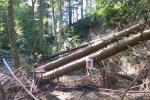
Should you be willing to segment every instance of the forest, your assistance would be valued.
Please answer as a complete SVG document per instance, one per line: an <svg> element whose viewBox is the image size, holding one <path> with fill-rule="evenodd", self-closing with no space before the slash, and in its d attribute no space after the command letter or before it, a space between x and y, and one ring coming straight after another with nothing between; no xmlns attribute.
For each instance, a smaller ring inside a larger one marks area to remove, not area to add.
<svg viewBox="0 0 150 100"><path fill-rule="evenodd" d="M150 100L150 44L150 0L0 0L0 100Z"/></svg>

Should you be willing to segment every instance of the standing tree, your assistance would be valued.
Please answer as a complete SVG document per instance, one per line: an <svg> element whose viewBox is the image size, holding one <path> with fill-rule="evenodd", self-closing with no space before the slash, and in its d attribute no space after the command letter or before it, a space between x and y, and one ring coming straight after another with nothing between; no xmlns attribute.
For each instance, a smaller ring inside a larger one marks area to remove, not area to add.
<svg viewBox="0 0 150 100"><path fill-rule="evenodd" d="M53 34L55 35L55 39L56 51L58 50L57 35L56 30L56 24L55 11L55 6L54 8L55 4L54 0L52 0L52 12L53 24Z"/></svg>
<svg viewBox="0 0 150 100"><path fill-rule="evenodd" d="M34 51L34 45L36 41L34 31L34 27L35 21L34 23L35 16L35 12L34 14L36 0L31 0L30 11L31 13L30 18L32 30L32 46L33 50L31 51Z"/></svg>
<svg viewBox="0 0 150 100"><path fill-rule="evenodd" d="M39 0L39 46L41 50L44 49L45 43L43 35L44 33L44 28L43 19L44 13L43 15L44 11L43 9L44 7L44 0Z"/></svg>
<svg viewBox="0 0 150 100"><path fill-rule="evenodd" d="M83 17L83 0L80 1L81 9L81 20Z"/></svg>
<svg viewBox="0 0 150 100"><path fill-rule="evenodd" d="M68 0L69 5L68 10L69 8L69 26L71 26L72 22L72 11L71 0Z"/></svg>
<svg viewBox="0 0 150 100"><path fill-rule="evenodd" d="M62 36L61 32L62 34L61 30L62 32L62 16L63 18L62 11L62 4L63 4L62 0L59 0L59 27L58 25L59 29L59 34L58 38L59 36L58 43L59 41L58 45L59 43L58 48L61 49L62 38L61 34Z"/></svg>
<svg viewBox="0 0 150 100"><path fill-rule="evenodd" d="M11 46L12 53L13 55L13 59L15 68L19 68L20 66L20 60L19 55L17 50L16 41L16 33L14 27L14 20L13 11L14 13L13 5L13 1L15 0L8 0L8 24L9 38Z"/></svg>

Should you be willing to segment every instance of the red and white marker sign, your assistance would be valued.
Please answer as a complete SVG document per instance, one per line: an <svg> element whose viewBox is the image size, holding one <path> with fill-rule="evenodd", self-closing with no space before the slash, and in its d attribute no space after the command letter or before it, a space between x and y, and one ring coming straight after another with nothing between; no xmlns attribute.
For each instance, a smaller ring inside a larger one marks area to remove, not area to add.
<svg viewBox="0 0 150 100"><path fill-rule="evenodd" d="M86 59L86 68L91 69L93 69L93 59L88 59L90 58Z"/></svg>
<svg viewBox="0 0 150 100"><path fill-rule="evenodd" d="M89 76L91 72L92 74L92 69L94 69L93 66L93 59L88 59L90 58L86 59L86 67L87 73Z"/></svg>

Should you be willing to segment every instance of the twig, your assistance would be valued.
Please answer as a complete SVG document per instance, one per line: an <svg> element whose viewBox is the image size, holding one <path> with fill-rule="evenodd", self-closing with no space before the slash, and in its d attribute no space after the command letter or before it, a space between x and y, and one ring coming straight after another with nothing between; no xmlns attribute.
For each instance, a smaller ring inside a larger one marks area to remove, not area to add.
<svg viewBox="0 0 150 100"><path fill-rule="evenodd" d="M1 97L0 98L4 100L6 100L6 96L2 85L1 84L0 82L0 91Z"/></svg>
<svg viewBox="0 0 150 100"><path fill-rule="evenodd" d="M110 92L110 91L113 92L125 92L124 88L123 90L117 90L111 89L99 88L99 91ZM128 91L128 93L142 93L140 94L145 93L150 93L150 91Z"/></svg>
<svg viewBox="0 0 150 100"><path fill-rule="evenodd" d="M30 87L30 91L31 93L34 87L34 83L35 84L34 80L32 80L31 89Z"/></svg>
<svg viewBox="0 0 150 100"><path fill-rule="evenodd" d="M142 93L140 94L145 93L150 93L150 91L129 91L129 93Z"/></svg>
<svg viewBox="0 0 150 100"><path fill-rule="evenodd" d="M84 91L82 92L81 93L78 100L80 100L82 96L87 92Z"/></svg>
<svg viewBox="0 0 150 100"><path fill-rule="evenodd" d="M16 99L21 92L23 90L21 89L14 98L14 100L16 100Z"/></svg>
<svg viewBox="0 0 150 100"><path fill-rule="evenodd" d="M5 65L8 69L12 75L16 80L22 87L34 100L39 100L31 93L30 92L23 84L14 74L13 72L5 60L4 58L3 61Z"/></svg>
<svg viewBox="0 0 150 100"><path fill-rule="evenodd" d="M139 85L131 87L131 89L137 88L141 86L142 85Z"/></svg>
<svg viewBox="0 0 150 100"><path fill-rule="evenodd" d="M149 62L149 60L144 66L142 69L132 82L127 88L125 92L123 94L121 98L121 100L124 100L124 98L127 92L129 91L131 87L136 81L141 74L147 66Z"/></svg>
<svg viewBox="0 0 150 100"><path fill-rule="evenodd" d="M32 91L35 86L34 87L35 83L34 78L34 73L32 77L33 77L33 81L31 78L32 83L31 81L31 85L30 88L31 86L30 90L31 94L32 92Z"/></svg>

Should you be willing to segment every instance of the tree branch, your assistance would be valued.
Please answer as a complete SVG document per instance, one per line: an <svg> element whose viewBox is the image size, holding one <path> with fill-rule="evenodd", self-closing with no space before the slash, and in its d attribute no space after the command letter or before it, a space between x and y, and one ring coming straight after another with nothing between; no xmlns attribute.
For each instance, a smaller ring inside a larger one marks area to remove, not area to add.
<svg viewBox="0 0 150 100"><path fill-rule="evenodd" d="M145 70L147 66L149 62L149 60L144 66L137 76L136 77L128 87L126 90L123 94L121 98L121 100L124 100L124 98L126 94L130 89L131 87L136 81L142 73L144 70L144 68Z"/></svg>
<svg viewBox="0 0 150 100"><path fill-rule="evenodd" d="M5 60L4 58L3 61L5 65L8 69L12 75L16 80L22 87L34 100L39 100L31 93L30 92L23 84L14 74L13 72Z"/></svg>

